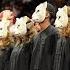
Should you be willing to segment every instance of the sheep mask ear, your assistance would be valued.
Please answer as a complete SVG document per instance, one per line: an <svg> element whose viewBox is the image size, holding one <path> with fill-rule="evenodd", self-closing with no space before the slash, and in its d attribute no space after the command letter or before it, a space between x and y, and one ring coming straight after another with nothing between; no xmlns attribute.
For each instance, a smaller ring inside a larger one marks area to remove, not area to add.
<svg viewBox="0 0 70 70"><path fill-rule="evenodd" d="M45 2L40 4L36 7L35 11L32 15L32 20L35 22L39 22L39 23L44 21L44 20L46 16L47 3L47 1Z"/></svg>
<svg viewBox="0 0 70 70"><path fill-rule="evenodd" d="M66 4L63 8L64 11L67 15L68 13Z"/></svg>
<svg viewBox="0 0 70 70"><path fill-rule="evenodd" d="M17 36L25 35L27 31L26 24L29 20L30 19L26 16L19 18L16 19L16 23L14 25L10 27L10 33Z"/></svg>
<svg viewBox="0 0 70 70"><path fill-rule="evenodd" d="M68 22L68 15L67 10L67 6L65 6L61 8L58 8L58 10L56 14L56 19L54 25L57 27L61 28L67 26Z"/></svg>

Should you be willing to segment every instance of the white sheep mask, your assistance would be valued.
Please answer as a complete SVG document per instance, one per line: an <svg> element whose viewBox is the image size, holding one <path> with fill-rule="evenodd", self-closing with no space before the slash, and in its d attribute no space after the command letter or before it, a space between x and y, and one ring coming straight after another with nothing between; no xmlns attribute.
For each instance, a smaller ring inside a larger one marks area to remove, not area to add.
<svg viewBox="0 0 70 70"><path fill-rule="evenodd" d="M26 34L27 31L26 24L29 19L27 16L23 16L25 17L17 18L16 19L16 23L12 26L10 27L10 31L13 35L17 35L18 36Z"/></svg>
<svg viewBox="0 0 70 70"><path fill-rule="evenodd" d="M32 20L35 22L43 22L46 16L46 11L47 5L47 1L45 2L40 4L36 7L35 11L32 16Z"/></svg>
<svg viewBox="0 0 70 70"><path fill-rule="evenodd" d="M55 27L61 28L65 27L68 23L68 15L67 10L67 6L62 7L64 8L58 8L58 12L56 13L56 17L55 24L54 22Z"/></svg>
<svg viewBox="0 0 70 70"><path fill-rule="evenodd" d="M8 32L7 25L4 23L0 22L0 38L6 38L8 34Z"/></svg>
<svg viewBox="0 0 70 70"><path fill-rule="evenodd" d="M13 23L14 20L13 19L15 18L15 14L11 11L9 10L5 10L1 12L0 15L0 19L4 24L5 22L8 27L11 23Z"/></svg>

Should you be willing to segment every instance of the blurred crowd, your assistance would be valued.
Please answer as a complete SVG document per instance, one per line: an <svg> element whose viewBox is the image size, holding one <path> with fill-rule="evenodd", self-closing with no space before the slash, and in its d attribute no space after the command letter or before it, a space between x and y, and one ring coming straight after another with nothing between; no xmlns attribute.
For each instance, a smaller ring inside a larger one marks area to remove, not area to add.
<svg viewBox="0 0 70 70"><path fill-rule="evenodd" d="M17 17L20 17L25 15L29 17L31 17L31 16L34 11L36 7L36 6L45 1L49 2L51 4L55 7L57 13L57 9L60 7L63 7L65 5L70 5L70 0L0 0L0 11L7 9L9 9L13 10L16 14Z"/></svg>

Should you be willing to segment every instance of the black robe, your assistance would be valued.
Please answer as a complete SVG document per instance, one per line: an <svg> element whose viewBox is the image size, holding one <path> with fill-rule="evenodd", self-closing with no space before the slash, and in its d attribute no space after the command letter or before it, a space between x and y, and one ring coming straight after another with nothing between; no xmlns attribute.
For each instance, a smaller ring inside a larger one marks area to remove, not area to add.
<svg viewBox="0 0 70 70"><path fill-rule="evenodd" d="M16 43L15 47L14 47L10 57L10 63L9 70L29 70L29 66L31 54L30 51L31 53L30 45L28 45L32 43L28 43L22 44L24 43L19 44L21 43Z"/></svg>
<svg viewBox="0 0 70 70"><path fill-rule="evenodd" d="M13 48L9 45L7 46L9 47L2 49L0 49L0 70L9 70L9 66L10 56Z"/></svg>
<svg viewBox="0 0 70 70"><path fill-rule="evenodd" d="M52 70L53 66L54 59L55 49L56 44L58 37L58 33L56 28L54 28L51 24L50 26L39 34L37 38L34 39L34 41L32 53L31 59L30 70Z"/></svg>
<svg viewBox="0 0 70 70"><path fill-rule="evenodd" d="M55 56L54 63L53 70L70 70L70 38L60 38L57 43Z"/></svg>

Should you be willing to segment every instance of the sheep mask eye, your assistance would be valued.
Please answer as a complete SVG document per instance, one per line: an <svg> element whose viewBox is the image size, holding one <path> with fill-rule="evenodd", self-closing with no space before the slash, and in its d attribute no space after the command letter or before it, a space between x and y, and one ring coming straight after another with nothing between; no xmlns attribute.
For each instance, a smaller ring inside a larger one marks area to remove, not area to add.
<svg viewBox="0 0 70 70"><path fill-rule="evenodd" d="M40 4L36 7L35 11L32 15L32 20L35 22L43 22L46 16L46 11L47 5L47 1L45 2Z"/></svg>
<svg viewBox="0 0 70 70"><path fill-rule="evenodd" d="M0 38L4 38L7 37L8 31L7 27L5 23L0 22Z"/></svg>

